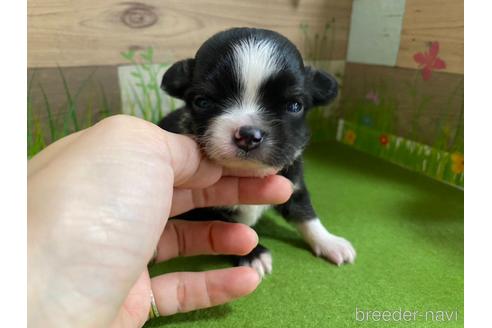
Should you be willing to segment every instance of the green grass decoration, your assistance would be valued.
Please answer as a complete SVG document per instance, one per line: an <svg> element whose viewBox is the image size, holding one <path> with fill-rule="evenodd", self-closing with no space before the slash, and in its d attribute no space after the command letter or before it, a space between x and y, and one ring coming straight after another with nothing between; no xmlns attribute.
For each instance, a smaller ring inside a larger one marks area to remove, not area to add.
<svg viewBox="0 0 492 328"><path fill-rule="evenodd" d="M130 50L126 52L122 52L121 56L134 66L134 70L130 73L138 82L129 86L129 93L133 96L133 100L127 95L126 99L127 103L130 107L132 115L139 114L146 120L156 123L161 119L164 114L162 110L163 98L162 91L158 83L159 75L159 70L165 67L165 64L154 65L154 49L150 47L138 54L135 50ZM169 108L172 112L175 108L174 100L169 97ZM155 102L151 101L154 96ZM138 113L133 112L137 109Z"/></svg>
<svg viewBox="0 0 492 328"><path fill-rule="evenodd" d="M65 93L67 97L67 103L68 111L72 120L75 130L75 131L79 131L79 126L75 109L75 104L70 92L65 76L62 72L61 67L57 66L60 76L62 80Z"/></svg>
<svg viewBox="0 0 492 328"><path fill-rule="evenodd" d="M330 22L325 23L325 26L321 35L321 37L319 33L315 33L314 37L311 36L310 28L308 23L302 22L299 27L303 36L303 42L305 53L305 59L310 61L327 60L333 60L334 45L336 32L336 22L334 16ZM323 56L328 52L328 57Z"/></svg>
<svg viewBox="0 0 492 328"><path fill-rule="evenodd" d="M104 87L100 81L99 83L98 83L101 96L100 100L101 102L101 106L102 110L100 112L101 119L103 119L111 115L112 112L110 106L109 101L108 101Z"/></svg>
<svg viewBox="0 0 492 328"><path fill-rule="evenodd" d="M351 122L341 120L339 126L337 133L337 140L345 144L367 153L384 159L388 161L433 178L446 183L462 188L464 187L464 158L463 151L459 149L455 149L451 152L443 150L395 135L387 133L383 130L368 127Z"/></svg>
<svg viewBox="0 0 492 328"><path fill-rule="evenodd" d="M95 69L83 80L78 87L72 90L69 86L66 75L61 67L57 67L65 97L65 107L55 111L44 88L41 81L36 81L35 85L39 88L43 102L44 109L36 115L33 109L33 89L36 78L33 72L28 79L27 106L27 154L29 159L51 143L72 133L93 125L96 121L109 116L116 111L111 107L104 87L100 81L94 81ZM157 82L159 69L165 68L165 64L153 65L154 50L150 47L138 54L133 50L121 53L122 57L129 61L134 67L134 71L130 74L137 79L137 83L131 86L129 91L133 96L133 100L127 95L126 100L130 106L132 115L140 115L146 120L157 123L164 114L162 110L163 94ZM84 102L87 117L81 118L77 105L80 96L90 83L95 83L99 94L92 93ZM49 134L44 133L42 121L40 117L44 110ZM176 109L176 101L168 96L168 108L172 110ZM96 103L99 108L96 116ZM62 114L55 116L55 112ZM154 95L155 102L151 101Z"/></svg>
<svg viewBox="0 0 492 328"><path fill-rule="evenodd" d="M36 79L35 73L32 73L28 79L27 108L27 153L28 159L32 157L51 143L72 133L91 126L96 123L95 110L95 105L97 96L93 94L87 100L85 105L86 113L86 117L81 123L78 111L77 103L82 92L92 81L97 69L92 70L90 74L85 78L75 90L71 90L69 86L64 72L62 68L57 67L63 87L65 98L65 105L57 111L62 114L57 116L41 81L36 81L36 84L40 91L42 98L48 127L49 135L44 132L42 121L40 117L43 111L37 111L37 115L33 109L33 86ZM100 103L102 110L98 112L99 119L109 116L112 112L103 85L99 82Z"/></svg>
<svg viewBox="0 0 492 328"><path fill-rule="evenodd" d="M54 121L53 119L51 107L48 98L44 89L41 83L38 83L39 87L43 96L43 98L45 106L48 116L48 121L50 132L50 136L51 140L56 140L55 129Z"/></svg>

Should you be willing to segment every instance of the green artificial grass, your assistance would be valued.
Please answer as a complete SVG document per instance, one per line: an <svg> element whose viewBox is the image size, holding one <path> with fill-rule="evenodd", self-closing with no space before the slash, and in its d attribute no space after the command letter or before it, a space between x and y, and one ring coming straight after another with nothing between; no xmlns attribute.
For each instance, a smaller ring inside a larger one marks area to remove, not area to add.
<svg viewBox="0 0 492 328"><path fill-rule="evenodd" d="M257 226L261 243L272 250L274 262L273 273L264 280L253 294L228 304L194 312L159 318L148 323L146 327L393 327L462 327L464 297L463 222L463 192L425 177L335 143L310 146L305 157L306 179L318 214L329 230L350 240L356 248L358 256L355 264L337 267L313 255L293 228L275 213L267 213ZM229 266L228 260L222 257L205 256L177 260L156 265L151 270L153 275L169 271L188 270L194 271ZM356 308L360 310L383 311L419 311L414 320L384 321L356 321ZM451 318L443 323L442 313L436 311L447 311ZM432 312L436 315L432 321Z"/></svg>

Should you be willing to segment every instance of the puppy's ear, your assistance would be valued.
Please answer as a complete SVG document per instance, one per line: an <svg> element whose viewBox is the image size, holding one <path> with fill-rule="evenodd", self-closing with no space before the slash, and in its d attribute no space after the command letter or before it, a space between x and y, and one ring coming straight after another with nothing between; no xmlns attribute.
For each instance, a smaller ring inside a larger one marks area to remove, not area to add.
<svg viewBox="0 0 492 328"><path fill-rule="evenodd" d="M338 93L338 83L334 77L327 73L321 70L317 70L310 67L306 67L305 71L307 82L308 89L310 90L312 101L313 106L325 105L329 103L334 99L335 99Z"/></svg>
<svg viewBox="0 0 492 328"><path fill-rule="evenodd" d="M168 93L170 96L178 98L183 99L186 91L191 85L192 74L194 65L194 59L186 59L177 62L172 65L165 73L162 80L161 85L161 89Z"/></svg>

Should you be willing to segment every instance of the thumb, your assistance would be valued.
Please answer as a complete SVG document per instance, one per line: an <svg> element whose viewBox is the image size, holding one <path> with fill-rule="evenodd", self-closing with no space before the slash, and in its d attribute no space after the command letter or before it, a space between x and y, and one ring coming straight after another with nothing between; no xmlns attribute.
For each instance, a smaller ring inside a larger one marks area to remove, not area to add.
<svg viewBox="0 0 492 328"><path fill-rule="evenodd" d="M198 146L194 140L187 136L171 133L163 130L167 149L169 153L170 163L174 173L174 186L181 188L204 188L212 185L219 180L222 175L222 167L203 157Z"/></svg>

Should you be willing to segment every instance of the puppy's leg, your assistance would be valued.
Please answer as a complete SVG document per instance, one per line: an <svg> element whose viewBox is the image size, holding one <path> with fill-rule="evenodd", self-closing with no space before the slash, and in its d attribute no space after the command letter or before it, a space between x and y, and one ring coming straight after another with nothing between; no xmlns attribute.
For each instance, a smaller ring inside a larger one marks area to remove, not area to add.
<svg viewBox="0 0 492 328"><path fill-rule="evenodd" d="M235 257L234 262L235 266L247 266L251 267L257 271L260 277L264 277L266 274L270 274L272 271L272 256L269 250L260 244L258 244L248 255L244 256L239 256Z"/></svg>
<svg viewBox="0 0 492 328"><path fill-rule="evenodd" d="M256 270L261 278L272 272L272 256L269 250L265 247L259 244L250 252L250 253L244 256L234 256L234 264L238 266L249 266ZM249 226L254 226L261 217L265 210L266 210L271 206L263 205L239 205L233 207L234 215L230 218L236 222L245 224Z"/></svg>
<svg viewBox="0 0 492 328"><path fill-rule="evenodd" d="M311 247L314 253L318 256L325 258L338 265L345 263L353 263L357 254L350 242L329 232L323 225L317 216L311 203L309 195L301 176L300 180L296 185L296 190L287 203L275 207L282 215L285 218L295 226L304 239Z"/></svg>

